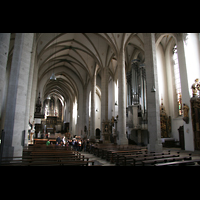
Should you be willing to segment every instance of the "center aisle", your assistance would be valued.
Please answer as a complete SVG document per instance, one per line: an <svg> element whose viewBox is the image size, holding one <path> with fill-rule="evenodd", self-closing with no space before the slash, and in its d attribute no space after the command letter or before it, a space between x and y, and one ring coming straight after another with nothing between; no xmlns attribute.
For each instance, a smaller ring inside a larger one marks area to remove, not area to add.
<svg viewBox="0 0 200 200"><path fill-rule="evenodd" d="M102 166L115 166L115 164L112 164L104 159L101 159L101 158L87 152L81 151L81 153L80 151L81 155L83 155L88 158L89 158L90 161L93 161L91 160L95 161L94 163L94 167L95 165Z"/></svg>

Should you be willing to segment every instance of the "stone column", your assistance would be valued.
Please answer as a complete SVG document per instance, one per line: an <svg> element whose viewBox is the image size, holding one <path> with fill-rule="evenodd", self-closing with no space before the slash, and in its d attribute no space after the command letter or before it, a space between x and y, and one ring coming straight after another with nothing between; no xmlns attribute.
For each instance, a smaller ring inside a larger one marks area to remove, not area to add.
<svg viewBox="0 0 200 200"><path fill-rule="evenodd" d="M123 48L121 48L120 51L118 59L118 88L119 86L118 93L118 131L117 144L120 145L128 144L128 140L126 136L126 91L125 86L126 82L125 63L125 53Z"/></svg>
<svg viewBox="0 0 200 200"><path fill-rule="evenodd" d="M96 86L96 74L94 74L94 75L91 79L91 124L90 135L90 139L94 139L96 138L95 135L95 111L96 113L95 108L95 102Z"/></svg>
<svg viewBox="0 0 200 200"><path fill-rule="evenodd" d="M177 39L177 46L178 58L180 75L181 83L182 101L182 103L184 103L188 105L189 109L189 122L187 125L184 121L184 130L185 146L185 150L192 151L194 151L194 136L193 132L191 115L190 102L190 98L189 89L192 87L188 85L187 68L186 64L185 53L184 42L182 33L179 33Z"/></svg>
<svg viewBox="0 0 200 200"><path fill-rule="evenodd" d="M103 135L105 131L104 126L104 122L108 122L108 68L106 67L101 69L101 139L105 138L103 136Z"/></svg>
<svg viewBox="0 0 200 200"><path fill-rule="evenodd" d="M101 120L107 121L108 119L108 68L106 67L101 70L101 79L102 77L101 82Z"/></svg>
<svg viewBox="0 0 200 200"><path fill-rule="evenodd" d="M26 133L28 133L29 125L28 123L30 118L30 111L31 97L33 81L34 69L35 58L36 50L36 45L37 44L33 43L34 46L32 50L31 57L30 69L29 74L28 84L27 97L26 108L25 123L24 121L25 125L25 129ZM26 134L25 141L25 145L28 146L28 134ZM32 124L32 121L31 122Z"/></svg>
<svg viewBox="0 0 200 200"><path fill-rule="evenodd" d="M22 145L22 137L25 130L26 124L25 125L26 105L27 98L28 82L29 74L31 58L32 47L34 34L32 33L16 33L11 69L8 90L7 104L6 109L4 131L5 129L5 136L3 146L3 157L21 156L23 148Z"/></svg>
<svg viewBox="0 0 200 200"><path fill-rule="evenodd" d="M0 33L0 73L1 71L0 76L0 129L1 127L2 108L3 104L4 91L4 87L6 82L5 77L6 79L6 70L8 55L9 51L10 37L10 33ZM1 132L1 128L0 130Z"/></svg>
<svg viewBox="0 0 200 200"><path fill-rule="evenodd" d="M33 77L32 84L31 94L30 107L30 112L29 114L31 124L34 120L35 105L36 101L37 84L38 80L38 65L37 65L35 60L34 65ZM49 99L48 101L48 107L49 105Z"/></svg>
<svg viewBox="0 0 200 200"><path fill-rule="evenodd" d="M86 83L83 87L83 100L82 98L83 102L83 112L82 110L83 113L82 118L83 122L82 120L83 127L82 128L83 132L83 136L85 137L87 133L84 132L85 128L84 130L85 126L87 126L87 120L86 122L87 117L86 112L86 106L87 92L87 87ZM87 128L88 130L88 127Z"/></svg>
<svg viewBox="0 0 200 200"><path fill-rule="evenodd" d="M148 126L149 138L148 151L151 152L161 152L162 150L161 136L160 121L160 115L158 87L157 68L156 56L155 39L155 34L153 33L144 33L144 40L145 60L146 71L147 91L147 98L148 118Z"/></svg>

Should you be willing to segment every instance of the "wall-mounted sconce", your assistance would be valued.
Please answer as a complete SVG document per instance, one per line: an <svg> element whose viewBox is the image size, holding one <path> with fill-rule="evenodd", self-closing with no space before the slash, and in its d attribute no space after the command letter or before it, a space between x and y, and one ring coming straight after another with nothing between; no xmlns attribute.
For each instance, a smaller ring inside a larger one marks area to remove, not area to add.
<svg viewBox="0 0 200 200"><path fill-rule="evenodd" d="M154 85L151 90L151 92L156 92L156 89Z"/></svg>

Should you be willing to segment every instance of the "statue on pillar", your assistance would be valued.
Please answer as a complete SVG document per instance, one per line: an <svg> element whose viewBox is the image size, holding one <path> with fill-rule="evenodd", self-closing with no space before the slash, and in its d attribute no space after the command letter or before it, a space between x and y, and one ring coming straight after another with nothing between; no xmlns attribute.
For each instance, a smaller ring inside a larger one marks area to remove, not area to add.
<svg viewBox="0 0 200 200"><path fill-rule="evenodd" d="M184 102L183 107L183 112L184 116L183 119L186 123L187 125L189 122L189 114L188 116L189 110L189 108Z"/></svg>
<svg viewBox="0 0 200 200"><path fill-rule="evenodd" d="M35 128L34 124L35 124L33 120L32 125L29 120L30 127L31 125L30 137L30 141L33 142L33 135L35 132Z"/></svg>
<svg viewBox="0 0 200 200"><path fill-rule="evenodd" d="M170 136L171 128L171 117L167 115L165 108L163 104L164 103L161 103L160 110L160 117L161 133L161 137L164 138L168 138Z"/></svg>
<svg viewBox="0 0 200 200"><path fill-rule="evenodd" d="M193 97L196 97L197 96L197 92L200 91L200 83L197 81L199 81L198 77L196 80L195 78L195 83L193 83L191 87L193 95Z"/></svg>

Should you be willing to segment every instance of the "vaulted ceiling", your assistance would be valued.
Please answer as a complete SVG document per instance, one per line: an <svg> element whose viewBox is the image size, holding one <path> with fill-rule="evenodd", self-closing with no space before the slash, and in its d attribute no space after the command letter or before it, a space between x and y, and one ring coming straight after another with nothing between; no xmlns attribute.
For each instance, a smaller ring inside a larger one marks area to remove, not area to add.
<svg viewBox="0 0 200 200"><path fill-rule="evenodd" d="M130 70L131 62L132 60L137 58L144 62L144 50L143 33L36 33L36 64L38 67L38 88L42 83L43 91L43 97L45 98L49 95L55 95L59 97L63 97L66 101L70 99L73 101L75 96L78 97L80 88L79 85L87 85L91 77L96 73L101 78L101 69L108 66L111 79L115 79L115 76L117 68L117 62L118 54L121 48L124 48L125 52L125 62L126 70ZM9 55L12 55L15 38L15 33L11 34L10 50ZM56 81L50 81L50 75L54 72L56 76Z"/></svg>
<svg viewBox="0 0 200 200"><path fill-rule="evenodd" d="M76 76L83 86L88 83L88 82L95 72L100 75L101 67L109 67L109 73L112 78L114 78L117 67L117 57L121 47L125 49L126 66L127 70L131 65L131 61L136 58L144 59L144 51L143 34L135 33L37 33L36 36L37 48L36 48L38 71L38 83L48 74L55 73L57 80L52 82L48 79L44 86L44 97L47 97L49 94L62 95L66 101L69 97L72 101L74 96L78 96L79 89L75 80L73 77ZM62 71L58 70L62 67ZM63 67L66 69L63 72Z"/></svg>

